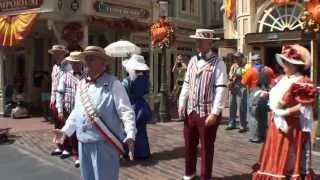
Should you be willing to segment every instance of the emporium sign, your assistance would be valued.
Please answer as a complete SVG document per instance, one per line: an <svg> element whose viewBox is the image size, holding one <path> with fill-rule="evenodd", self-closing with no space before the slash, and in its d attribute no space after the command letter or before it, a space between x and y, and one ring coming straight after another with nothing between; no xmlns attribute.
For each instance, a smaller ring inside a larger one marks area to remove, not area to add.
<svg viewBox="0 0 320 180"><path fill-rule="evenodd" d="M39 8L43 3L43 0L0 0L0 12L4 12L17 11L29 9Z"/></svg>
<svg viewBox="0 0 320 180"><path fill-rule="evenodd" d="M133 18L148 18L149 16L149 12L145 9L132 7L126 6L117 5L101 1L96 1L93 6L96 11L100 13L111 14L109 15L118 16L123 16Z"/></svg>

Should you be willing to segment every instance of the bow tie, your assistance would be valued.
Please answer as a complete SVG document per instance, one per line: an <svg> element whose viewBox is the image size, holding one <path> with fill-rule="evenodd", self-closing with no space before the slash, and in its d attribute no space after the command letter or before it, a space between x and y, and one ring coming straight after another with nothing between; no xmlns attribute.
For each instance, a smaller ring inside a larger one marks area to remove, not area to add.
<svg viewBox="0 0 320 180"><path fill-rule="evenodd" d="M77 75L81 76L81 73L79 72L73 72L73 75Z"/></svg>
<svg viewBox="0 0 320 180"><path fill-rule="evenodd" d="M207 59L205 55L205 53L199 53L197 54L197 58L198 60L202 59L206 61L207 61Z"/></svg>

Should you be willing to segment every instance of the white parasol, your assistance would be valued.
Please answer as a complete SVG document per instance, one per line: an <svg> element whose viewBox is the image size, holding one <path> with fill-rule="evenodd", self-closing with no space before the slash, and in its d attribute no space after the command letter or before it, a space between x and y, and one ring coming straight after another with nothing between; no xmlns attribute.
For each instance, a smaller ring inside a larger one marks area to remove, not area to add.
<svg viewBox="0 0 320 180"><path fill-rule="evenodd" d="M137 46L131 42L130 41L120 40L119 41L112 43L109 45L104 49L106 54L112 57L122 57L122 58L130 56L132 54L139 54L141 53L141 49Z"/></svg>

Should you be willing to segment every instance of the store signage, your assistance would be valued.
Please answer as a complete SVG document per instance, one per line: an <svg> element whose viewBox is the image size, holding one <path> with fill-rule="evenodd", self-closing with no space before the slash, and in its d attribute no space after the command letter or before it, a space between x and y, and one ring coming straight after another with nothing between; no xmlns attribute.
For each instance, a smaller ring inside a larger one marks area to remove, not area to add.
<svg viewBox="0 0 320 180"><path fill-rule="evenodd" d="M271 40L274 39L278 39L278 34L268 34L267 39Z"/></svg>
<svg viewBox="0 0 320 180"><path fill-rule="evenodd" d="M101 1L96 1L94 4L94 8L97 12L102 13L108 14L116 16L122 16L132 18L147 18L149 17L149 13L148 10L140 8L131 7L118 5L113 4Z"/></svg>
<svg viewBox="0 0 320 180"><path fill-rule="evenodd" d="M38 8L43 4L43 0L0 0L0 12L18 11L22 10Z"/></svg>

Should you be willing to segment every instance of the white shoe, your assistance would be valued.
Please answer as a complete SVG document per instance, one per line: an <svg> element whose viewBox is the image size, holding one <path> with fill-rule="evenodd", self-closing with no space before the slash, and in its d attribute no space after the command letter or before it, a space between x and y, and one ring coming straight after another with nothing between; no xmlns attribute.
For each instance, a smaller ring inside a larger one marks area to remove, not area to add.
<svg viewBox="0 0 320 180"><path fill-rule="evenodd" d="M61 155L62 152L61 149L57 148L55 150L51 152L51 155L55 156L60 155Z"/></svg>
<svg viewBox="0 0 320 180"><path fill-rule="evenodd" d="M190 176L185 176L187 175L183 176L183 180L193 180L191 179L195 178L195 174L194 174Z"/></svg>

